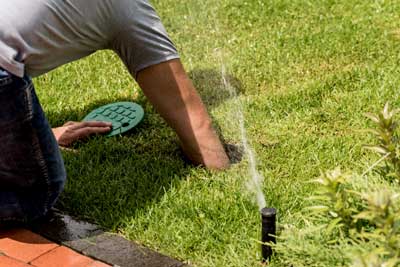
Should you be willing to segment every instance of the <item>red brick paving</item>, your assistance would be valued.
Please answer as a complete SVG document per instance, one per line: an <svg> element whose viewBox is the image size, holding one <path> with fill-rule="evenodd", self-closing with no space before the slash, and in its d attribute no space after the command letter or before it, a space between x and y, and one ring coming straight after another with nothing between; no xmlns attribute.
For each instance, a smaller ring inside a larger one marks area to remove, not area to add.
<svg viewBox="0 0 400 267"><path fill-rule="evenodd" d="M111 266L103 263L82 255L64 246L61 246L46 239L26 229L13 229L9 230L0 230L0 267L72 267L109 267Z"/></svg>
<svg viewBox="0 0 400 267"><path fill-rule="evenodd" d="M4 255L2 256L0 256L0 267L32 267L32 266L25 263L12 258Z"/></svg>
<svg viewBox="0 0 400 267"><path fill-rule="evenodd" d="M89 258L78 253L68 248L64 247L59 247L43 255L37 259L30 263L34 266L41 267L86 267L95 260Z"/></svg>
<svg viewBox="0 0 400 267"><path fill-rule="evenodd" d="M25 229L13 229L6 231L0 232L0 251L8 256L21 261L27 263L31 261L45 253L57 247L58 245L49 241L46 239Z"/></svg>

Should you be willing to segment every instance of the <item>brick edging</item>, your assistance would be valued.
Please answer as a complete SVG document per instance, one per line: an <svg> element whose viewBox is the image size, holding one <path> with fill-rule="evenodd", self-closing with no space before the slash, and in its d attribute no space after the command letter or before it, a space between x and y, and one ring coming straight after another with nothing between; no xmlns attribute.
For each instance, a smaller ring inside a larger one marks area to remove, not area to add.
<svg viewBox="0 0 400 267"><path fill-rule="evenodd" d="M48 220L31 226L30 230L45 237L50 240L68 247L82 254L117 267L190 267L181 262L147 248L141 246L118 235L105 232L98 226L87 222L81 221L69 216L56 211L52 215Z"/></svg>

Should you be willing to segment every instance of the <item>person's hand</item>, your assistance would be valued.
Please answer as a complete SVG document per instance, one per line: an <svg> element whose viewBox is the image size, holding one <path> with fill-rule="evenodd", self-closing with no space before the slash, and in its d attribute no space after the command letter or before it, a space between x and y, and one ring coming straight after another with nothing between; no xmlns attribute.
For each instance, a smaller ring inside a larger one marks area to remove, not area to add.
<svg viewBox="0 0 400 267"><path fill-rule="evenodd" d="M63 126L52 129L54 135L59 145L67 147L76 141L86 138L94 134L103 134L109 132L112 128L112 124L108 122L88 121L90 122L75 122L71 121L64 124Z"/></svg>

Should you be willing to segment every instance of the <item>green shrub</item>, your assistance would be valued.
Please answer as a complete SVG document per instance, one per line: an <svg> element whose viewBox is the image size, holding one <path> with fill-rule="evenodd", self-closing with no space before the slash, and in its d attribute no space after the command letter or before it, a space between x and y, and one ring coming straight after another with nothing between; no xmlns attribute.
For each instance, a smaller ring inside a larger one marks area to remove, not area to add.
<svg viewBox="0 0 400 267"><path fill-rule="evenodd" d="M366 115L377 125L377 129L367 130L377 136L378 144L370 145L365 147L378 153L382 157L367 170L369 170L383 162L382 170L379 174L367 171L360 175L352 173L344 174L339 168L322 174L319 178L311 181L317 185L314 194L308 198L308 206L300 213L293 215L299 223L295 226L286 224L275 246L277 254L276 260L286 266L342 266L365 267L400 267L400 193L398 184L400 177L400 170L399 143L396 118L397 110L390 110L388 103L382 111L378 115L370 114Z"/></svg>
<svg viewBox="0 0 400 267"><path fill-rule="evenodd" d="M391 110L388 103L387 103L382 111L377 115L369 113L366 114L377 127L376 129L368 129L367 131L373 134L377 139L379 143L375 145L363 146L376 152L382 156L382 159L385 159L385 168L381 169L383 170L382 176L392 181L399 183L400 179L400 150L399 135L397 130L398 126L398 122L395 120L395 116L399 111L398 109L394 110Z"/></svg>

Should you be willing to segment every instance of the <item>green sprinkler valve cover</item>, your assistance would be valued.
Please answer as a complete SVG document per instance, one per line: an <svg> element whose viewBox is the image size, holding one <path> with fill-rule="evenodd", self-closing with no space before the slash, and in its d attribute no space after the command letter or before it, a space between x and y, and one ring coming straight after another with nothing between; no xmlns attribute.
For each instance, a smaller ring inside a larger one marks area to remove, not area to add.
<svg viewBox="0 0 400 267"><path fill-rule="evenodd" d="M87 115L82 121L97 121L112 122L112 131L105 135L109 137L122 134L130 130L140 123L144 116L144 112L143 108L139 105L135 103L131 102L117 102L102 106L94 110Z"/></svg>

